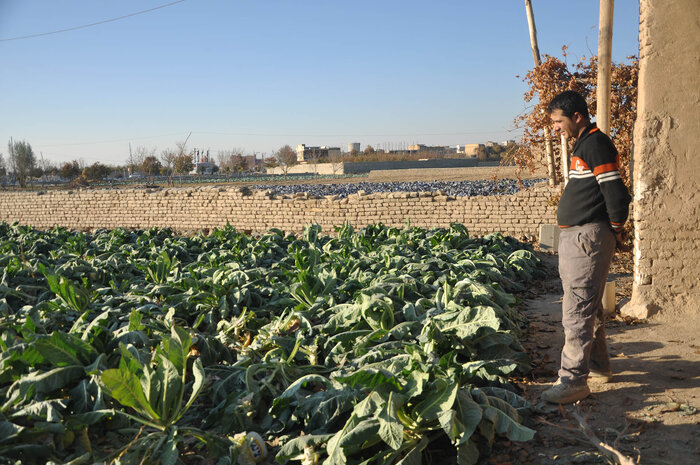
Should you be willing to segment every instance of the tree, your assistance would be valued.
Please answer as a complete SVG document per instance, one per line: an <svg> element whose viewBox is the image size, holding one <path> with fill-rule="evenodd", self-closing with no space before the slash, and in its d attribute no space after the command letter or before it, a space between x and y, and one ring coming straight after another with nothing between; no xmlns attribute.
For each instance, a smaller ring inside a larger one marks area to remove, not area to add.
<svg viewBox="0 0 700 465"><path fill-rule="evenodd" d="M177 155L174 162L174 172L180 175L189 173L194 167L193 159L191 154L180 153L182 154Z"/></svg>
<svg viewBox="0 0 700 465"><path fill-rule="evenodd" d="M169 185L170 183L172 186L172 177L174 172L174 168L175 160L177 156L177 152L172 149L164 149L161 153L160 157L162 162L163 168L166 172L170 179Z"/></svg>
<svg viewBox="0 0 700 465"><path fill-rule="evenodd" d="M217 152L218 165L221 171L227 173L244 171L247 167L244 156L244 151L238 147L230 150L225 150Z"/></svg>
<svg viewBox="0 0 700 465"><path fill-rule="evenodd" d="M148 148L144 146L137 146L133 151L133 153L130 149L130 158L128 163L130 174L134 174L135 171L139 169L143 170L144 163L147 157L151 157L157 160L155 156L157 150L155 147L151 148ZM159 165L160 168L160 162Z"/></svg>
<svg viewBox="0 0 700 465"><path fill-rule="evenodd" d="M72 180L80 175L82 170L81 170L79 162L77 160L73 160L73 161L65 163L60 169L59 173L61 177L68 180Z"/></svg>
<svg viewBox="0 0 700 465"><path fill-rule="evenodd" d="M331 167L334 175L336 175L339 171L343 169L344 165L343 166L344 158L342 152L335 152L329 156L329 162L331 163Z"/></svg>
<svg viewBox="0 0 700 465"><path fill-rule="evenodd" d="M91 166L87 167L83 170L82 175L88 180L102 180L110 174L110 168L98 162L94 162Z"/></svg>
<svg viewBox="0 0 700 465"><path fill-rule="evenodd" d="M590 115L594 118L596 109L597 57L583 58L571 68L566 62L566 47L562 47L564 60L544 54L543 62L531 70L523 79L529 87L524 96L525 102L537 101L528 113L522 114L515 119L515 125L524 129L520 145L513 151L513 161L522 169L528 168L532 173L537 166L546 165L543 147L544 143L543 130L552 126L546 108L550 101L557 95L566 90L574 90L582 94L587 100ZM610 136L619 152L620 160L620 173L626 185L630 187L629 169L630 165L634 122L636 115L637 87L639 64L637 57L631 56L628 63L612 63L611 79L612 83ZM560 152L562 148L557 144L552 144L558 171L562 172Z"/></svg>
<svg viewBox="0 0 700 465"><path fill-rule="evenodd" d="M147 175L145 176L151 177L151 178L160 173L162 166L159 160L155 156L151 155L145 158L141 166L141 170Z"/></svg>
<svg viewBox="0 0 700 465"><path fill-rule="evenodd" d="M30 144L25 141L19 141L13 142L11 139L8 145L11 169L17 179L19 187L26 187L26 180L36 165L36 159Z"/></svg>
<svg viewBox="0 0 700 465"><path fill-rule="evenodd" d="M190 132L185 140L176 143L176 150L174 151L174 155L172 169L170 173L168 184L172 186L174 183L174 176L176 173L181 175L187 173L193 169L193 156L188 152L186 144L191 134ZM181 183L181 176L180 181Z"/></svg>
<svg viewBox="0 0 700 465"><path fill-rule="evenodd" d="M318 165L321 159L321 151L319 150L312 150L310 155L309 162L312 166L314 175L318 175Z"/></svg>
<svg viewBox="0 0 700 465"><path fill-rule="evenodd" d="M289 145L285 145L278 150L274 153L273 158L275 165L281 168L285 177L287 176L289 168L297 164L298 162L296 153Z"/></svg>
<svg viewBox="0 0 700 465"><path fill-rule="evenodd" d="M6 168L4 159L2 153L0 153L0 175L3 175L3 177L6 173Z"/></svg>

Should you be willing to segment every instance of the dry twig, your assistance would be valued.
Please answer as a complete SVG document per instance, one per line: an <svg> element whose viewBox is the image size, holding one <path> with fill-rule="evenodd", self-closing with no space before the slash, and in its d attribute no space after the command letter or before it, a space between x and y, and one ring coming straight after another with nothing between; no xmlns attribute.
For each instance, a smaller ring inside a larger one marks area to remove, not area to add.
<svg viewBox="0 0 700 465"><path fill-rule="evenodd" d="M635 465L635 461L621 453L615 448L599 440L584 418L576 412L572 412L572 416L577 420L581 429L591 444L593 444L601 453L614 459L621 465ZM617 444L617 439L614 443Z"/></svg>

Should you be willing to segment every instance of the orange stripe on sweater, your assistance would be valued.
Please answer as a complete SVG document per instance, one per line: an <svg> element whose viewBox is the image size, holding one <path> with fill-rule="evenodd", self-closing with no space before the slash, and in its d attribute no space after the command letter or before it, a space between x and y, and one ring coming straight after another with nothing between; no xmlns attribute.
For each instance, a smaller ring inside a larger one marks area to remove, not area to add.
<svg viewBox="0 0 700 465"><path fill-rule="evenodd" d="M574 156L572 158L570 169L571 170L575 171L580 170L589 170L589 168L587 164L580 157Z"/></svg>
<svg viewBox="0 0 700 465"><path fill-rule="evenodd" d="M593 172L595 176L598 176L605 173L618 170L618 166L617 163L608 163L606 164L600 165L594 168Z"/></svg>

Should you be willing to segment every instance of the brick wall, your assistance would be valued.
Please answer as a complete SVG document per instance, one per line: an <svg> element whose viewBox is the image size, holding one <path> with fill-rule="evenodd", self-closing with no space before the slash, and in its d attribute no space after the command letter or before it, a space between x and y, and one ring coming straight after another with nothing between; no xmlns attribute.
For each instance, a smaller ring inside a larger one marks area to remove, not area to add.
<svg viewBox="0 0 700 465"><path fill-rule="evenodd" d="M640 68L633 158L635 206L635 272L632 299L625 312L632 315L644 317L660 311L671 314L687 309L696 315L700 310L700 163L697 146L700 123L697 112L700 101L700 36L697 31L698 0L679 0L672 2L641 0L640 5Z"/></svg>
<svg viewBox="0 0 700 465"><path fill-rule="evenodd" d="M510 196L451 197L437 193L408 193L356 194L343 199L332 197L318 199L299 194L292 196L276 196L268 191L253 191L231 187L213 187L156 189L90 190L31 192L0 192L0 221L17 222L43 229L59 226L80 230L122 227L137 229L169 227L180 233L222 227L229 223L238 230L253 233L261 233L270 228L278 228L288 232L300 232L307 223L318 223L326 233L333 233L333 227L349 221L355 228L378 222L394 226L403 226L408 219L413 226L428 227L448 226L452 221L464 224L473 235L481 235L496 231L519 238L537 239L540 224L556 222L556 208L547 202L559 190L543 183Z"/></svg>

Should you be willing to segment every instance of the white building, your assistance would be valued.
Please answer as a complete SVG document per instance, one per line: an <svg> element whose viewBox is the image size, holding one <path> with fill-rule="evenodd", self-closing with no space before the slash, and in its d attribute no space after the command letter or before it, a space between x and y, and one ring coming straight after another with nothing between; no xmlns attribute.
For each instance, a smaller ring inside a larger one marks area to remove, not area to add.
<svg viewBox="0 0 700 465"><path fill-rule="evenodd" d="M296 149L297 157L297 161L300 163L312 160L317 160L326 159L334 157L338 157L341 155L341 151L339 147L330 147L326 146L314 147L310 146L308 147L303 144L299 144Z"/></svg>
<svg viewBox="0 0 700 465"><path fill-rule="evenodd" d="M218 167L215 163L204 161L202 162L198 162L193 164L193 168L190 174L211 174L218 171Z"/></svg>

